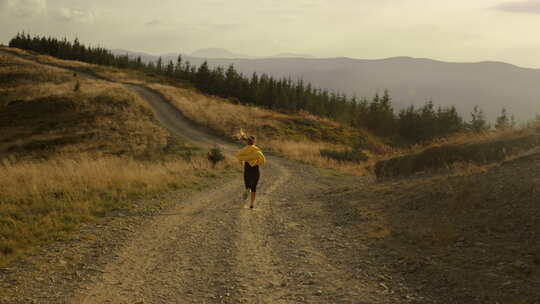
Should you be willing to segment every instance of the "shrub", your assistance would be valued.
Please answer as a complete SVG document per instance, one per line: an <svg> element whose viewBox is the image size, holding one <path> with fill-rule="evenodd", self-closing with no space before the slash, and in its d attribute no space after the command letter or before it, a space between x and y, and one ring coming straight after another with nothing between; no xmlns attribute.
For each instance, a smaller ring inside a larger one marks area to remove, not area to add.
<svg viewBox="0 0 540 304"><path fill-rule="evenodd" d="M221 161L225 159L225 157L222 152L220 148L216 147L213 147L208 154L208 160L211 161L214 166Z"/></svg>

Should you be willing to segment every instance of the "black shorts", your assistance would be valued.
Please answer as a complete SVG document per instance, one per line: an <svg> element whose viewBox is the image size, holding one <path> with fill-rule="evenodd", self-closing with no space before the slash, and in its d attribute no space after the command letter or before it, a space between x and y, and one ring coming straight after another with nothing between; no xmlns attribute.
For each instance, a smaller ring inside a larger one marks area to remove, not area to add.
<svg viewBox="0 0 540 304"><path fill-rule="evenodd" d="M251 167L246 161L244 164L244 177L245 187L251 190L251 192L256 192L256 188L260 177L259 167L258 165Z"/></svg>

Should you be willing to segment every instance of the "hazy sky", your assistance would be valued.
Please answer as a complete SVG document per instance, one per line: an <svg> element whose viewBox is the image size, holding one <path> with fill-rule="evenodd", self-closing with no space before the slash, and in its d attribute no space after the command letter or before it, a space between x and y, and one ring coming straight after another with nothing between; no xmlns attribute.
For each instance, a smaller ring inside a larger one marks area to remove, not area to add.
<svg viewBox="0 0 540 304"><path fill-rule="evenodd" d="M32 33L57 36L78 37L82 42L101 45L110 48L121 48L158 54L174 52L190 53L200 48L219 47L235 52L255 56L268 56L286 52L309 54L320 57L382 58L396 56L425 57L449 61L476 61L489 60L504 61L523 66L540 68L540 0L288 0L201 0L183 1L163 0L157 1L125 0L0 0L0 42L6 43L16 32L24 30Z"/></svg>

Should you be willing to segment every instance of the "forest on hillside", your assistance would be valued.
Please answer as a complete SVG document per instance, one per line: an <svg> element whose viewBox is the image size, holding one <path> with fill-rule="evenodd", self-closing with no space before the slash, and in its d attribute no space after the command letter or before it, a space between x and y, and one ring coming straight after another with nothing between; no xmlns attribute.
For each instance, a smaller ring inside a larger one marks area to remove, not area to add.
<svg viewBox="0 0 540 304"><path fill-rule="evenodd" d="M126 69L130 69L191 83L194 87L206 94L227 98L236 103L254 105L281 112L294 113L304 111L317 116L326 117L359 128L364 128L379 136L390 139L396 143L410 144L422 142L464 131L477 132L484 132L492 128L485 118L482 110L475 106L469 121L461 117L454 106L446 107L437 107L431 100L421 107L412 106L398 111L393 108L391 96L388 91L376 95L370 99L366 98L349 97L341 93L314 87L300 79L281 78L276 79L263 73L246 76L236 71L234 66L210 68L206 61L197 67L179 56L176 61L163 62L161 58L154 62L144 63L141 58L131 58L127 55L115 55L106 48L81 44L78 39L72 41L50 37L43 37L20 33L9 42L9 46L45 54L62 59L83 61L88 63L111 66ZM497 129L512 128L515 124L513 117L503 108L494 126Z"/></svg>

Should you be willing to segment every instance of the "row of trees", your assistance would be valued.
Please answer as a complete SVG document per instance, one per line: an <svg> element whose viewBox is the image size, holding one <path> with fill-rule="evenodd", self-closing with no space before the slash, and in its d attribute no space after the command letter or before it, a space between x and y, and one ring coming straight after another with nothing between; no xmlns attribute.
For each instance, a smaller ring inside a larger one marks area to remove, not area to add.
<svg viewBox="0 0 540 304"><path fill-rule="evenodd" d="M399 137L406 142L418 142L466 130L477 132L488 130L491 126L485 121L482 111L475 107L470 121L465 123L454 107L436 108L431 101L419 108L411 106L396 113L393 107L391 98L387 90L382 96L377 94L370 100L364 98L359 100L355 97L350 98L343 94L313 87L300 80L293 81L289 78L276 79L268 75L254 73L248 77L236 71L232 65L227 68L219 67L211 68L206 61L197 67L179 56L176 61L163 62L161 58L154 62L143 63L141 57L133 58L126 55L115 55L111 51L101 47L84 46L77 38L72 42L65 39L60 40L55 38L34 36L22 33L17 35L10 41L9 46L34 51L63 59L78 60L91 63L132 69L190 82L201 92L230 99L241 104L253 104L273 110L291 113L306 111L315 115L327 117L357 127L365 128L380 136L391 138ZM513 126L513 122L504 109L496 124L497 128L507 128Z"/></svg>

